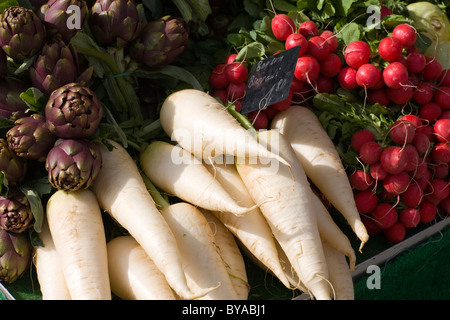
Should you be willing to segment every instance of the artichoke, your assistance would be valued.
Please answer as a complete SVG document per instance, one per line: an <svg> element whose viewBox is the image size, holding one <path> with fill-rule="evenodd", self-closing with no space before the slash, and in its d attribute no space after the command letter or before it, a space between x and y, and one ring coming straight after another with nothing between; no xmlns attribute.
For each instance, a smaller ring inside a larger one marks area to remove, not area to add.
<svg viewBox="0 0 450 320"><path fill-rule="evenodd" d="M61 40L56 40L56 39L46 43L36 60L33 67L30 68L30 77L34 86L44 93L49 95L55 90L67 84L75 82L82 83L86 83L90 78L93 71L92 66L79 75L75 58L69 47Z"/></svg>
<svg viewBox="0 0 450 320"><path fill-rule="evenodd" d="M31 210L31 208L27 198L19 189L14 189L10 191L7 197L0 196L0 229L10 232L15 233L21 233L29 228L33 226L35 220Z"/></svg>
<svg viewBox="0 0 450 320"><path fill-rule="evenodd" d="M136 5L132 0L97 0L93 5L89 23L93 34L97 42L104 45L116 44L118 48L123 48L137 37L142 27Z"/></svg>
<svg viewBox="0 0 450 320"><path fill-rule="evenodd" d="M5 78L0 80L0 116L10 119L15 120L25 116L25 113L28 107L24 101L20 98L20 94L28 89L28 85L20 80L10 77Z"/></svg>
<svg viewBox="0 0 450 320"><path fill-rule="evenodd" d="M9 146L6 140L2 138L0 140L0 171L2 171L9 185L15 185L23 181L25 176L27 167L27 163L25 159L20 158Z"/></svg>
<svg viewBox="0 0 450 320"><path fill-rule="evenodd" d="M95 143L86 140L76 139L58 139L54 146L47 155L45 167L48 172L48 177L50 182L53 187L59 190L72 191L88 188L97 177L101 167L102 159L100 150Z"/></svg>
<svg viewBox="0 0 450 320"><path fill-rule="evenodd" d="M54 144L57 139L57 137L50 132L48 128L48 124L44 116L39 114L33 114L29 116L21 118L15 122L15 126L9 130L6 134L7 141L11 149L13 149L18 156L22 158L39 161L41 162L45 161L47 154Z"/></svg>
<svg viewBox="0 0 450 320"><path fill-rule="evenodd" d="M75 33L79 31L83 25L87 15L87 5L85 0L49 0L46 4L42 5L38 14L47 27L49 33L58 33L67 44ZM72 6L79 11L72 11L68 8Z"/></svg>
<svg viewBox="0 0 450 320"><path fill-rule="evenodd" d="M140 63L148 69L157 69L173 62L182 54L188 45L189 35L186 24L182 19L166 16L159 19L147 23L133 44L130 54L133 59Z"/></svg>
<svg viewBox="0 0 450 320"><path fill-rule="evenodd" d="M61 138L86 138L92 135L97 128L102 118L102 108L101 103L95 93L88 88L75 83L70 83L53 91L45 107L45 116L48 123L50 132Z"/></svg>
<svg viewBox="0 0 450 320"><path fill-rule="evenodd" d="M0 229L0 282L12 283L18 279L27 269L31 263L32 247L29 237L25 234L11 233Z"/></svg>
<svg viewBox="0 0 450 320"><path fill-rule="evenodd" d="M30 9L17 6L7 7L0 18L0 45L8 56L14 60L20 62L27 60L40 51L44 44L46 39L46 29L44 25L37 15Z"/></svg>
<svg viewBox="0 0 450 320"><path fill-rule="evenodd" d="M4 78L6 74L7 66L7 56L5 52L1 49L0 50L0 78Z"/></svg>

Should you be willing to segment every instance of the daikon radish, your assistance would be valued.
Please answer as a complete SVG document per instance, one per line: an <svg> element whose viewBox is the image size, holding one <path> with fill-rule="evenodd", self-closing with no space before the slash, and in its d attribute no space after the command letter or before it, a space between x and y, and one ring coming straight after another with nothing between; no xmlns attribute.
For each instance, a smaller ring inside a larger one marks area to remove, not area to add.
<svg viewBox="0 0 450 320"><path fill-rule="evenodd" d="M335 296L334 299L337 300L354 300L354 286L353 281L349 267L345 256L325 241L323 241L323 245L325 256L327 260L327 264L329 268L329 280L333 287Z"/></svg>
<svg viewBox="0 0 450 320"><path fill-rule="evenodd" d="M238 215L245 214L255 207L256 205L250 208L243 207L236 203L221 185L214 178L199 160L187 151L180 147L163 141L154 141L141 153L140 162L142 168L145 174L150 180L154 184L163 191L175 196L197 206L208 210L223 211Z"/></svg>
<svg viewBox="0 0 450 320"><path fill-rule="evenodd" d="M332 141L327 134L316 115L306 107L298 106L291 106L291 107L277 114L271 124L271 129L277 129L285 136L292 146L307 175L323 194L344 217L360 240L361 240L360 251L369 238L367 231L360 218L360 215L356 207L352 190L348 177L343 166L342 162Z"/></svg>
<svg viewBox="0 0 450 320"><path fill-rule="evenodd" d="M217 217L215 217L213 213L205 210L201 210L209 224L214 236L216 246L218 247L221 257L230 276L231 281L239 299L242 300L247 300L250 288L247 277L246 267L241 253L233 235Z"/></svg>
<svg viewBox="0 0 450 320"><path fill-rule="evenodd" d="M122 299L127 300L176 300L173 292L163 275L146 253L133 237L127 235L114 238L107 243L108 257L109 274L112 292Z"/></svg>
<svg viewBox="0 0 450 320"><path fill-rule="evenodd" d="M348 238L336 224L332 218L330 214L317 195L313 194L314 199L316 204L317 221L319 233L322 239L326 240L329 244L331 246L349 258L350 270L353 271L356 263L356 258L355 253Z"/></svg>
<svg viewBox="0 0 450 320"><path fill-rule="evenodd" d="M47 214L48 224L70 294L73 300L111 300L111 292L109 280L106 243L104 227L100 208L93 192L88 189L69 192L58 190L49 198L47 205Z"/></svg>
<svg viewBox="0 0 450 320"><path fill-rule="evenodd" d="M226 212L215 211L213 213L240 241L252 254L255 258L262 262L261 268L265 270L270 270L287 288L291 288L289 282L280 263L272 232L266 220L258 207L244 215L240 216L233 215ZM227 164L224 160L223 163L209 164L205 164L205 166L215 178L233 198L236 202L246 207L252 207L254 203L234 164Z"/></svg>
<svg viewBox="0 0 450 320"><path fill-rule="evenodd" d="M228 154L245 158L265 158L278 159L280 162L287 163L277 155L269 152L266 148L258 144L254 134L244 129L234 117L226 110L225 106L216 99L205 92L193 89L184 89L173 93L168 96L163 103L160 112L160 119L162 128L173 141L177 141L180 146L196 156L200 159L211 159L218 155Z"/></svg>
<svg viewBox="0 0 450 320"><path fill-rule="evenodd" d="M269 146L272 152L279 154L290 163L290 167L278 162L278 171L270 165L237 163L237 169L255 203L261 203L260 208L271 228L274 236L280 244L300 280L316 299L331 299L330 292L330 286L327 280L328 276L328 271L318 230L314 201L311 196L311 190L307 178L288 141L276 131L271 130L260 132L258 136L261 142Z"/></svg>
<svg viewBox="0 0 450 320"><path fill-rule="evenodd" d="M182 264L180 252L175 238L167 223L160 213L147 189L137 166L135 162L124 148L119 144L113 141L108 141L114 148L110 152L105 145L99 145L102 153L102 167L92 187L101 207L113 217L139 243L158 268L165 276L172 289L181 297L185 299L192 299L207 293L211 288L196 292L191 292L187 284Z"/></svg>
<svg viewBox="0 0 450 320"><path fill-rule="evenodd" d="M72 300L68 289L60 261L54 245L52 237L48 226L47 219L44 219L39 236L44 246L38 246L34 247L33 261L36 268L37 278L39 283L42 296L42 300Z"/></svg>
<svg viewBox="0 0 450 320"><path fill-rule="evenodd" d="M208 222L202 213L197 208L190 204L185 202L179 202L163 208L161 212L174 234L180 250L188 284L194 292L206 290L212 287L216 287L216 289L197 299L200 300L237 300L238 296L234 288L224 263L217 250L214 236Z"/></svg>

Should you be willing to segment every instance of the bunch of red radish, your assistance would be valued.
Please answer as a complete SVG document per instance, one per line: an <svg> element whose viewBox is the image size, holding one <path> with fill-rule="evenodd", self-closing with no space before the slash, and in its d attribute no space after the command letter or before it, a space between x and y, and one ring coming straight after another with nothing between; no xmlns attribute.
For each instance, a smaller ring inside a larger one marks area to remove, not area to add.
<svg viewBox="0 0 450 320"><path fill-rule="evenodd" d="M288 15L278 14L271 21L272 32L276 38L284 43L286 50L300 45L300 52L294 72L293 78L287 99L269 106L263 110L249 113L248 116L256 129L267 129L271 119L280 111L287 109L293 102L300 103L315 92L325 92L330 93L334 91L336 82L336 77L342 66L341 58L335 53L338 47L338 39L332 31L325 30L320 33L315 22L311 21L305 21L297 28L294 22ZM219 98L225 103L229 101L234 103L238 112L245 92L248 72L245 62L235 62L236 54L231 54L224 63L216 66L209 77L209 82L211 89L210 94Z"/></svg>

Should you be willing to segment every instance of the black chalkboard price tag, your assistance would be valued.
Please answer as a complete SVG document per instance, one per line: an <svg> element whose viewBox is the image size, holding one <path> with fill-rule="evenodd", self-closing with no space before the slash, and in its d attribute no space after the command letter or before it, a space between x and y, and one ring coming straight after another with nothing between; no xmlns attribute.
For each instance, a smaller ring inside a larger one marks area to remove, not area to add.
<svg viewBox="0 0 450 320"><path fill-rule="evenodd" d="M251 69L247 82L246 92L242 102L241 114L247 114L254 111L266 109L269 105L285 100L288 96L290 87L294 74L295 67L300 51L300 46L296 46L280 53L273 55L254 64Z"/></svg>

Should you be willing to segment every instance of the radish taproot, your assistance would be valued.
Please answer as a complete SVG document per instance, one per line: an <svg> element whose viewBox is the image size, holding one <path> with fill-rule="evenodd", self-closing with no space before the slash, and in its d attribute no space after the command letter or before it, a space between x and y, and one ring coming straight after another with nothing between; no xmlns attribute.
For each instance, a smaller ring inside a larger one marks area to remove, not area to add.
<svg viewBox="0 0 450 320"><path fill-rule="evenodd" d="M68 289L60 261L48 226L47 219L45 219L42 224L41 233L40 231L39 236L44 246L35 246L34 248L33 261L36 268L37 278L39 283L42 296L42 300L72 300Z"/></svg>
<svg viewBox="0 0 450 320"><path fill-rule="evenodd" d="M291 288L279 260L279 257L270 227L258 207L244 215L238 216L222 211L214 211L213 213L236 237L247 250L259 261L263 270L270 270L287 288ZM243 206L250 207L254 205L254 203L234 164L230 164L222 163L224 164L204 165L215 178L234 199Z"/></svg>
<svg viewBox="0 0 450 320"><path fill-rule="evenodd" d="M105 145L100 145L102 154L102 167L96 180L92 187L102 209L109 213L118 223L130 233L143 248L158 268L165 276L172 289L181 297L191 299L205 294L214 288L197 292L191 292L187 284L182 264L181 256L173 233L157 208L154 201L148 192L140 172L135 162L126 149L116 142L109 140L108 142L114 148L110 151Z"/></svg>
<svg viewBox="0 0 450 320"><path fill-rule="evenodd" d="M238 297L224 263L216 248L214 235L210 226L201 211L192 205L186 202L179 202L164 207L161 211L162 215L167 222L174 234L181 253L184 268L188 284L193 292L208 290L207 294L197 298L201 300L208 299L216 299L237 300ZM215 290L209 290L212 286Z"/></svg>
<svg viewBox="0 0 450 320"><path fill-rule="evenodd" d="M361 241L360 250L367 241L369 236L362 222L354 200L353 192L347 175L333 142L321 125L319 120L312 111L305 107L293 106L288 109L279 113L273 120L271 126L273 129L277 129L288 139L294 150L307 175L325 196L345 218L348 222L352 229Z"/></svg>
<svg viewBox="0 0 450 320"><path fill-rule="evenodd" d="M312 192L305 173L290 144L277 130L260 131L258 137L259 141L288 160L290 167L278 162L277 171L270 165L259 163L252 164L248 163L237 163L236 166L254 202L260 204L260 208L270 227L275 238L279 242L301 282L312 294L317 299L330 299L330 287L327 280L328 271L317 226L317 220Z"/></svg>
<svg viewBox="0 0 450 320"><path fill-rule="evenodd" d="M109 275L112 292L120 298L124 300L174 300L176 299L171 288L167 282L164 276L154 263L148 256L145 251L134 238L128 235L123 235L110 240L107 244Z"/></svg>
<svg viewBox="0 0 450 320"><path fill-rule="evenodd" d="M218 102L215 98L208 94L199 90L191 89L183 89L170 94L163 102L160 112L160 119L162 128L171 139L179 144L183 148L196 156L200 159L208 159L213 158L218 155L229 154L245 158L262 158L277 159L283 163L287 163L277 155L271 153L261 145L257 143L255 135L242 127L238 121L228 112L224 105Z"/></svg>
<svg viewBox="0 0 450 320"><path fill-rule="evenodd" d="M248 281L245 263L237 243L232 233L211 211L201 210L209 224L215 239L215 243L220 253L220 255L223 261L239 300L247 300L250 289Z"/></svg>
<svg viewBox="0 0 450 320"><path fill-rule="evenodd" d="M52 194L47 203L47 216L48 224L70 294L73 300L111 300L111 292L108 274L108 265L105 232L100 207L93 192L88 189L69 192L59 190Z"/></svg>
<svg viewBox="0 0 450 320"><path fill-rule="evenodd" d="M215 211L222 211L237 215L245 214L257 206L255 205L249 208L240 206L214 178L212 174L205 167L202 162L190 153L179 146L163 141L152 141L140 155L140 164L145 174L150 180L154 184L163 191L205 209Z"/></svg>

